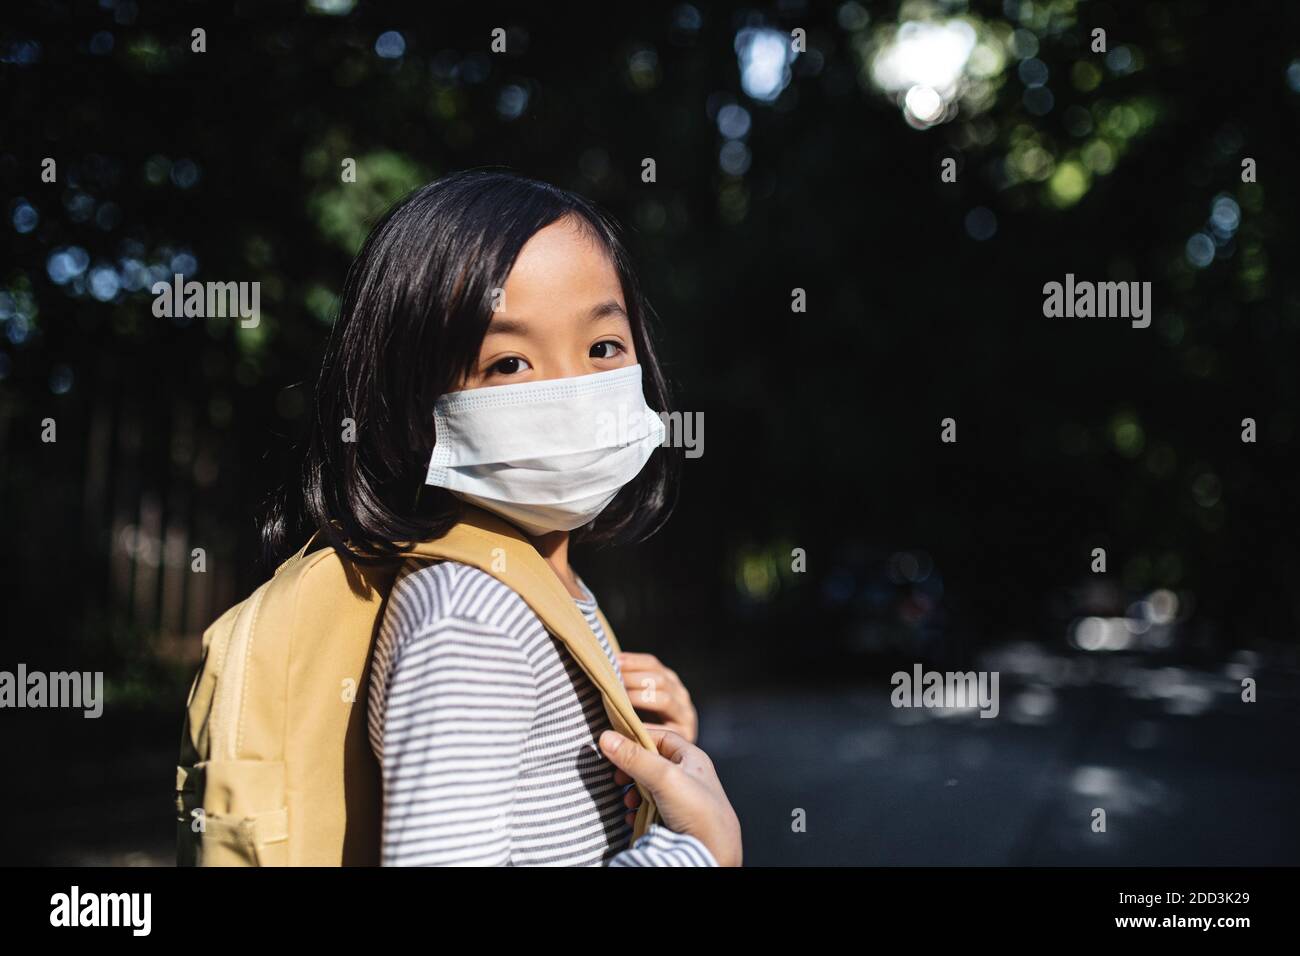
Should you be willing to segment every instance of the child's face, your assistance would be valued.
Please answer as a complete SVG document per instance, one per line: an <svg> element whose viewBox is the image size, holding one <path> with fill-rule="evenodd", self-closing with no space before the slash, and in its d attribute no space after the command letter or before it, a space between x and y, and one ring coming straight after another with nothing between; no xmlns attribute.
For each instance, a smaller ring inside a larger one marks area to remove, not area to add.
<svg viewBox="0 0 1300 956"><path fill-rule="evenodd" d="M570 222L562 219L537 232L522 249L506 281L502 306L492 317L477 360L461 388L470 388L563 378L616 369L637 363L630 325L617 272L605 252Z"/></svg>

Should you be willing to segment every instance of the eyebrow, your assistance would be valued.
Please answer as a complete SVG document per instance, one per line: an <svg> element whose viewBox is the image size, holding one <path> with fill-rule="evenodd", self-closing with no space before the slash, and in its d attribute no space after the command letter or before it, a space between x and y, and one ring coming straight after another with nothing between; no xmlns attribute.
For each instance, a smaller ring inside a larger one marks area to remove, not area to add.
<svg viewBox="0 0 1300 956"><path fill-rule="evenodd" d="M594 307L589 314L588 319L592 321L608 317L621 317L627 319L627 314L623 307L615 300L609 300Z"/></svg>
<svg viewBox="0 0 1300 956"><path fill-rule="evenodd" d="M522 320L501 316L494 316L491 320L485 335L508 334L526 335L528 330L527 323ZM629 318L623 307L616 300L608 300L593 307L587 315L587 321L595 321L606 318L615 317Z"/></svg>

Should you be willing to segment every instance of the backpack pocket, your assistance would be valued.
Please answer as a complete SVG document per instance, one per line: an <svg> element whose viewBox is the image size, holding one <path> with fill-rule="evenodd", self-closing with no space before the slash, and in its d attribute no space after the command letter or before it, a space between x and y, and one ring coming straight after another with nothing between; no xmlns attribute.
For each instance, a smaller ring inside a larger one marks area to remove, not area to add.
<svg viewBox="0 0 1300 956"><path fill-rule="evenodd" d="M288 842L288 810L285 798L285 765L282 761L225 760L201 762L191 767L178 766L175 798L178 845L178 866L285 866L289 865Z"/></svg>

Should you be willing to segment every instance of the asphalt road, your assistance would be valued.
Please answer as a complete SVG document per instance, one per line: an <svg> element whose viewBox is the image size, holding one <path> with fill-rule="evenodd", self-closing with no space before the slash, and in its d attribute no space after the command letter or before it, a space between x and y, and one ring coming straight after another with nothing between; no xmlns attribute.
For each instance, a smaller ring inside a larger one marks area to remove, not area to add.
<svg viewBox="0 0 1300 956"><path fill-rule="evenodd" d="M1300 801L1300 682L1294 674L1258 673L1259 701L1241 702L1241 664L1208 671L1120 660L1087 674L1043 666L1041 659L1023 668L1025 680L1003 672L1001 713L984 719L974 713L891 707L888 678L855 691L733 695L702 705L701 746L710 753L743 824L747 865L1071 865L1263 865L1300 863L1300 827L1295 810ZM1094 831L1094 809L1105 810L1105 832ZM807 826L797 833L799 810Z"/></svg>
<svg viewBox="0 0 1300 956"><path fill-rule="evenodd" d="M888 675L832 690L758 689L700 698L701 745L710 753L743 823L747 865L1221 865L1300 864L1300 747L1300 674L1236 662L1205 670L1132 658L1080 664L1013 647L983 664L1001 673L999 715L987 720L972 710L901 709L890 705ZM173 865L170 785L179 730L175 717L143 714L107 722L13 711L0 744L6 769L4 863ZM1242 703L1239 679L1248 672L1258 681L1259 701ZM1096 808L1106 811L1105 833L1092 829Z"/></svg>

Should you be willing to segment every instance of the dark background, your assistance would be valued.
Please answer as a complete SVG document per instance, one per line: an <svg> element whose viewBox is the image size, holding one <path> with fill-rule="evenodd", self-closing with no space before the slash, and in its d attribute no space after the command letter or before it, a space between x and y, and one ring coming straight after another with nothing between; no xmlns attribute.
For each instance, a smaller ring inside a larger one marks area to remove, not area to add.
<svg viewBox="0 0 1300 956"><path fill-rule="evenodd" d="M339 287L369 223L408 189L460 168L498 164L587 194L626 224L681 409L704 414L704 457L687 461L682 495L668 528L645 546L575 557L629 649L652 650L683 675L701 710L702 737L743 820L748 863L1019 864L1300 863L1296 550L1300 290L1295 279L1300 46L1294 6L1279 2L1085 2L652 4L517 8L334 1L229 3L107 1L5 5L0 35L4 120L0 146L0 575L4 590L0 668L104 670L110 699L99 721L60 711L0 711L0 863L170 863L174 756L203 628L265 578L253 518L292 460ZM902 60L922 78L951 66L950 114L927 128L871 70L909 21L955 32L968 23L978 44L969 61L932 36ZM1001 672L1000 717L889 707L890 673L914 664ZM262 324L154 318L150 285L179 271L198 280L261 282ZM1043 317L1043 287L1065 278L1153 283L1153 321ZM806 30L807 52L765 71L795 28ZM488 52L493 27L507 29L508 53ZM358 182L339 182L342 158L357 159ZM1241 678L1258 680L1258 702L1240 701ZM189 571L193 547L206 549L207 573ZM43 158L57 160L58 183L40 181ZM945 417L957 420L957 444L939 441ZM1108 832L1088 828L1097 806L1108 809ZM207 52L190 52L192 28L205 28ZM943 159L957 160L958 182L940 181ZM1095 547L1107 549L1106 574L1090 571ZM1242 159L1256 160L1259 181L1242 183ZM1106 30L1107 54L1089 49L1095 27ZM791 549L806 549L807 571L791 571ZM807 312L791 312L792 289L806 290ZM57 442L40 441L44 418L56 419ZM641 181L643 158L656 160L657 182ZM1258 441L1241 441L1245 417L1257 421Z"/></svg>

